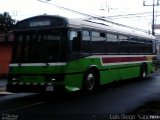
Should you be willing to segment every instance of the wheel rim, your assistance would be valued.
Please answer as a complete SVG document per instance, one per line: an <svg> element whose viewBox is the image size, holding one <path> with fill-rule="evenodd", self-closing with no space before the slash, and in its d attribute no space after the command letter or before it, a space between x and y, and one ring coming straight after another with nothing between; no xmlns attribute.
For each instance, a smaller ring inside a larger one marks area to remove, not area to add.
<svg viewBox="0 0 160 120"><path fill-rule="evenodd" d="M90 73L91 74L88 74L87 79L87 83L86 86L87 84L87 88L90 92L90 90L93 90L95 81L94 75Z"/></svg>
<svg viewBox="0 0 160 120"><path fill-rule="evenodd" d="M146 78L146 72L144 71L142 75L143 78Z"/></svg>

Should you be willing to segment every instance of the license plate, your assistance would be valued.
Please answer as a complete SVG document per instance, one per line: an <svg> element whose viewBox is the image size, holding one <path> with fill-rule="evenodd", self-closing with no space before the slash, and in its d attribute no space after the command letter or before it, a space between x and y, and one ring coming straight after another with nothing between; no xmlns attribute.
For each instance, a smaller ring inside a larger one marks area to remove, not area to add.
<svg viewBox="0 0 160 120"><path fill-rule="evenodd" d="M46 89L46 91L54 91L54 87L52 86L47 86Z"/></svg>

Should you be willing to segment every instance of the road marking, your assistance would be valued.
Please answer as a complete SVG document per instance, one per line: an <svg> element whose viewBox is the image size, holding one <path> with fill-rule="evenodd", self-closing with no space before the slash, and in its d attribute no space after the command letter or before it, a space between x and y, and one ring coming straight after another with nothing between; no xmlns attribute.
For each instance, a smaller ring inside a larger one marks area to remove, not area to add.
<svg viewBox="0 0 160 120"><path fill-rule="evenodd" d="M5 113L12 112L13 111L27 108L35 106L41 104L45 103L43 102L39 102L37 103L30 104L28 105L22 106L15 108L4 111L2 112Z"/></svg>

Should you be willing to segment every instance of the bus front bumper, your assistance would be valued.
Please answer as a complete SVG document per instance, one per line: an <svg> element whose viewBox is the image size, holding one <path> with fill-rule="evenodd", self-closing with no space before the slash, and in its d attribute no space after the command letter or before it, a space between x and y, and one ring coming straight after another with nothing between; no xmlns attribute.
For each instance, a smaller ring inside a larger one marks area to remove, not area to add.
<svg viewBox="0 0 160 120"><path fill-rule="evenodd" d="M64 86L65 85L27 85L23 84L25 85L15 84L16 85L12 84L7 84L7 91L10 92L17 93L21 92L32 93L36 93L51 92L65 92L66 90Z"/></svg>

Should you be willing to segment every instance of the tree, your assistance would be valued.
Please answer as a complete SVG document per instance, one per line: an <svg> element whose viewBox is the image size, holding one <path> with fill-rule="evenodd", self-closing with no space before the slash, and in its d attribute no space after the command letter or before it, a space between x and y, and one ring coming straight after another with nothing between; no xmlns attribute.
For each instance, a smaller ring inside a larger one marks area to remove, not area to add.
<svg viewBox="0 0 160 120"><path fill-rule="evenodd" d="M5 13L0 14L0 32L4 32L6 34L11 31L12 31L15 23L15 20L11 18L11 17L8 12L3 12Z"/></svg>

